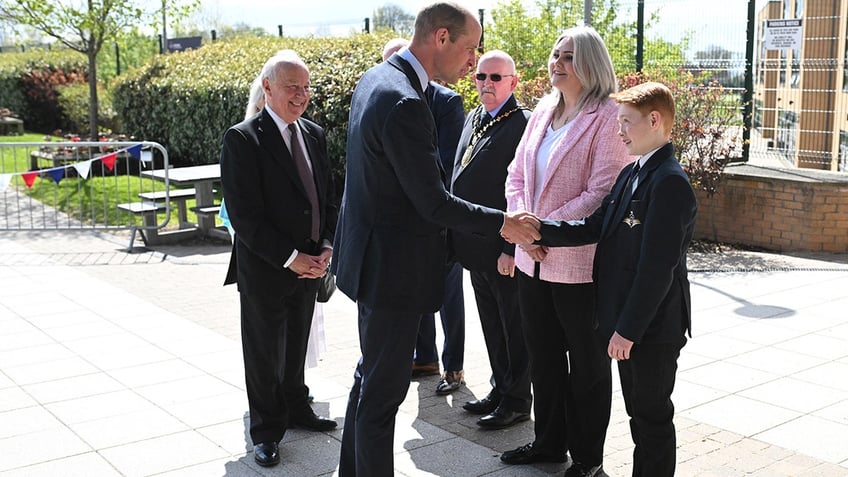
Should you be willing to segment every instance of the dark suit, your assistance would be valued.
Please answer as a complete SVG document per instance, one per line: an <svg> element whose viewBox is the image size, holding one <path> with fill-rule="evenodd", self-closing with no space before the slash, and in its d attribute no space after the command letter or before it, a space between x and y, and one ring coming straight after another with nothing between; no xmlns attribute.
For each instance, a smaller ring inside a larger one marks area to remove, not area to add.
<svg viewBox="0 0 848 477"><path fill-rule="evenodd" d="M531 402L529 364L518 305L516 281L508 276L501 275L497 267L497 261L502 252L513 257L515 247L498 237L487 238L471 233L452 231L449 236L456 260L469 270L493 375L492 374L493 395L501 398L501 405L504 409L519 412L530 412ZM468 164L463 167L462 160L471 141L481 113L488 114L481 105L469 114L465 122L455 159L451 191L458 197L497 209L506 210L505 185L508 165L512 162L516 148L525 129L530 113L527 109L519 109L514 96L510 96L498 112L495 121L475 143Z"/></svg>
<svg viewBox="0 0 848 477"><path fill-rule="evenodd" d="M634 476L670 476L674 474L676 438L672 419L674 410L671 400L680 349L685 343L691 320L691 305L686 263L686 252L693 233L697 207L693 190L685 173L674 156L672 144L667 144L654 153L639 170L636 190L626 187L633 166L625 166L610 194L583 225L569 225L563 222L543 221L541 243L550 246L579 245L597 242L593 273L596 296L595 315L600 335L607 340L616 332L634 343L629 360L618 361L626 407L631 420L631 432L636 448L634 454Z"/></svg>
<svg viewBox="0 0 848 477"><path fill-rule="evenodd" d="M439 312L444 334L442 361L445 372L463 370L464 362L465 322L464 296L462 286L462 267L457 263L453 262L446 265L445 282L445 296ZM453 162L465 118L462 97L451 89L432 82L425 91L434 119L437 131L439 155L448 187L453 169ZM439 363L436 341L435 318L433 312L422 315L415 347L414 362L418 364Z"/></svg>
<svg viewBox="0 0 848 477"><path fill-rule="evenodd" d="M321 127L303 118L297 120L311 164L319 201L320 239L317 243L311 240L311 206L295 164L277 126L264 108L260 113L228 129L224 136L221 160L222 186L231 222L236 232L226 283L237 283L241 302L242 339L247 389L251 420L250 433L254 443L279 441L284 435L290 419L296 413L312 412L307 401L308 390L304 383L304 360L318 282L310 279L298 279L297 274L283 266L294 250L312 255L319 255L322 240L333 241L337 213L324 134Z"/></svg>
<svg viewBox="0 0 848 477"><path fill-rule="evenodd" d="M421 315L439 309L444 295L444 271L447 255L445 226L497 237L503 224L503 215L500 211L480 207L452 196L445 190L443 171L439 163L435 125L418 76L408 62L396 54L362 75L352 98L348 132L346 182L334 247L333 269L339 290L358 302L361 357L358 364L346 414L339 471L341 476L390 476L394 474L392 447L396 412L408 390L414 343Z"/></svg>

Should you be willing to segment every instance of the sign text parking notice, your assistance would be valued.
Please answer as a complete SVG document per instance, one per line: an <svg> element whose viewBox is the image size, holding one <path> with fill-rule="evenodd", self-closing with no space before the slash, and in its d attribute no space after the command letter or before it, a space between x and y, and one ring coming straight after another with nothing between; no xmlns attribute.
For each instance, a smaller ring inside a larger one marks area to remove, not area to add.
<svg viewBox="0 0 848 477"><path fill-rule="evenodd" d="M783 19L781 20L766 20L764 35L764 44L766 50L800 50L802 42L802 19Z"/></svg>

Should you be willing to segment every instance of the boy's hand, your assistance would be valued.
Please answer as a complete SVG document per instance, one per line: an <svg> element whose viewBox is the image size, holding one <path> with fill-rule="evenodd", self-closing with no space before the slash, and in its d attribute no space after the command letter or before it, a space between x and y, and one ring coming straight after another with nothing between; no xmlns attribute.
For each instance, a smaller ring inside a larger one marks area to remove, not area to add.
<svg viewBox="0 0 848 477"><path fill-rule="evenodd" d="M610 358L620 361L625 360L630 358L630 352L634 342L623 337L616 332L615 331L609 342L608 349L608 354Z"/></svg>

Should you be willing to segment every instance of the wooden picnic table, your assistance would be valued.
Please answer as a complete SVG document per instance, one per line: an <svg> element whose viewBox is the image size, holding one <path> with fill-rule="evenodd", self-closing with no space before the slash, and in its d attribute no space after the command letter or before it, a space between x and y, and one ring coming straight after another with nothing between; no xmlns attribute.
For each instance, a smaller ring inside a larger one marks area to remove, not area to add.
<svg viewBox="0 0 848 477"><path fill-rule="evenodd" d="M213 184L220 181L220 164L215 164L152 170L140 172L142 177L150 178L179 186L192 186L195 190L196 207L201 208L215 206ZM214 214L197 214L197 224L202 233L208 235L216 235L215 218Z"/></svg>

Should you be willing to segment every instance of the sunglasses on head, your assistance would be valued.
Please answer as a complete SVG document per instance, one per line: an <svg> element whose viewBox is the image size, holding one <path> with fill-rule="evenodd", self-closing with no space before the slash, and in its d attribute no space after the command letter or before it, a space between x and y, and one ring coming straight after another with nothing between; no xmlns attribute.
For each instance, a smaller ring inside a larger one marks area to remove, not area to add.
<svg viewBox="0 0 848 477"><path fill-rule="evenodd" d="M492 74L488 75L485 73L476 73L475 78L479 81L484 81L488 78L490 78L492 82L499 82L502 78L516 76L511 74L510 75Z"/></svg>

